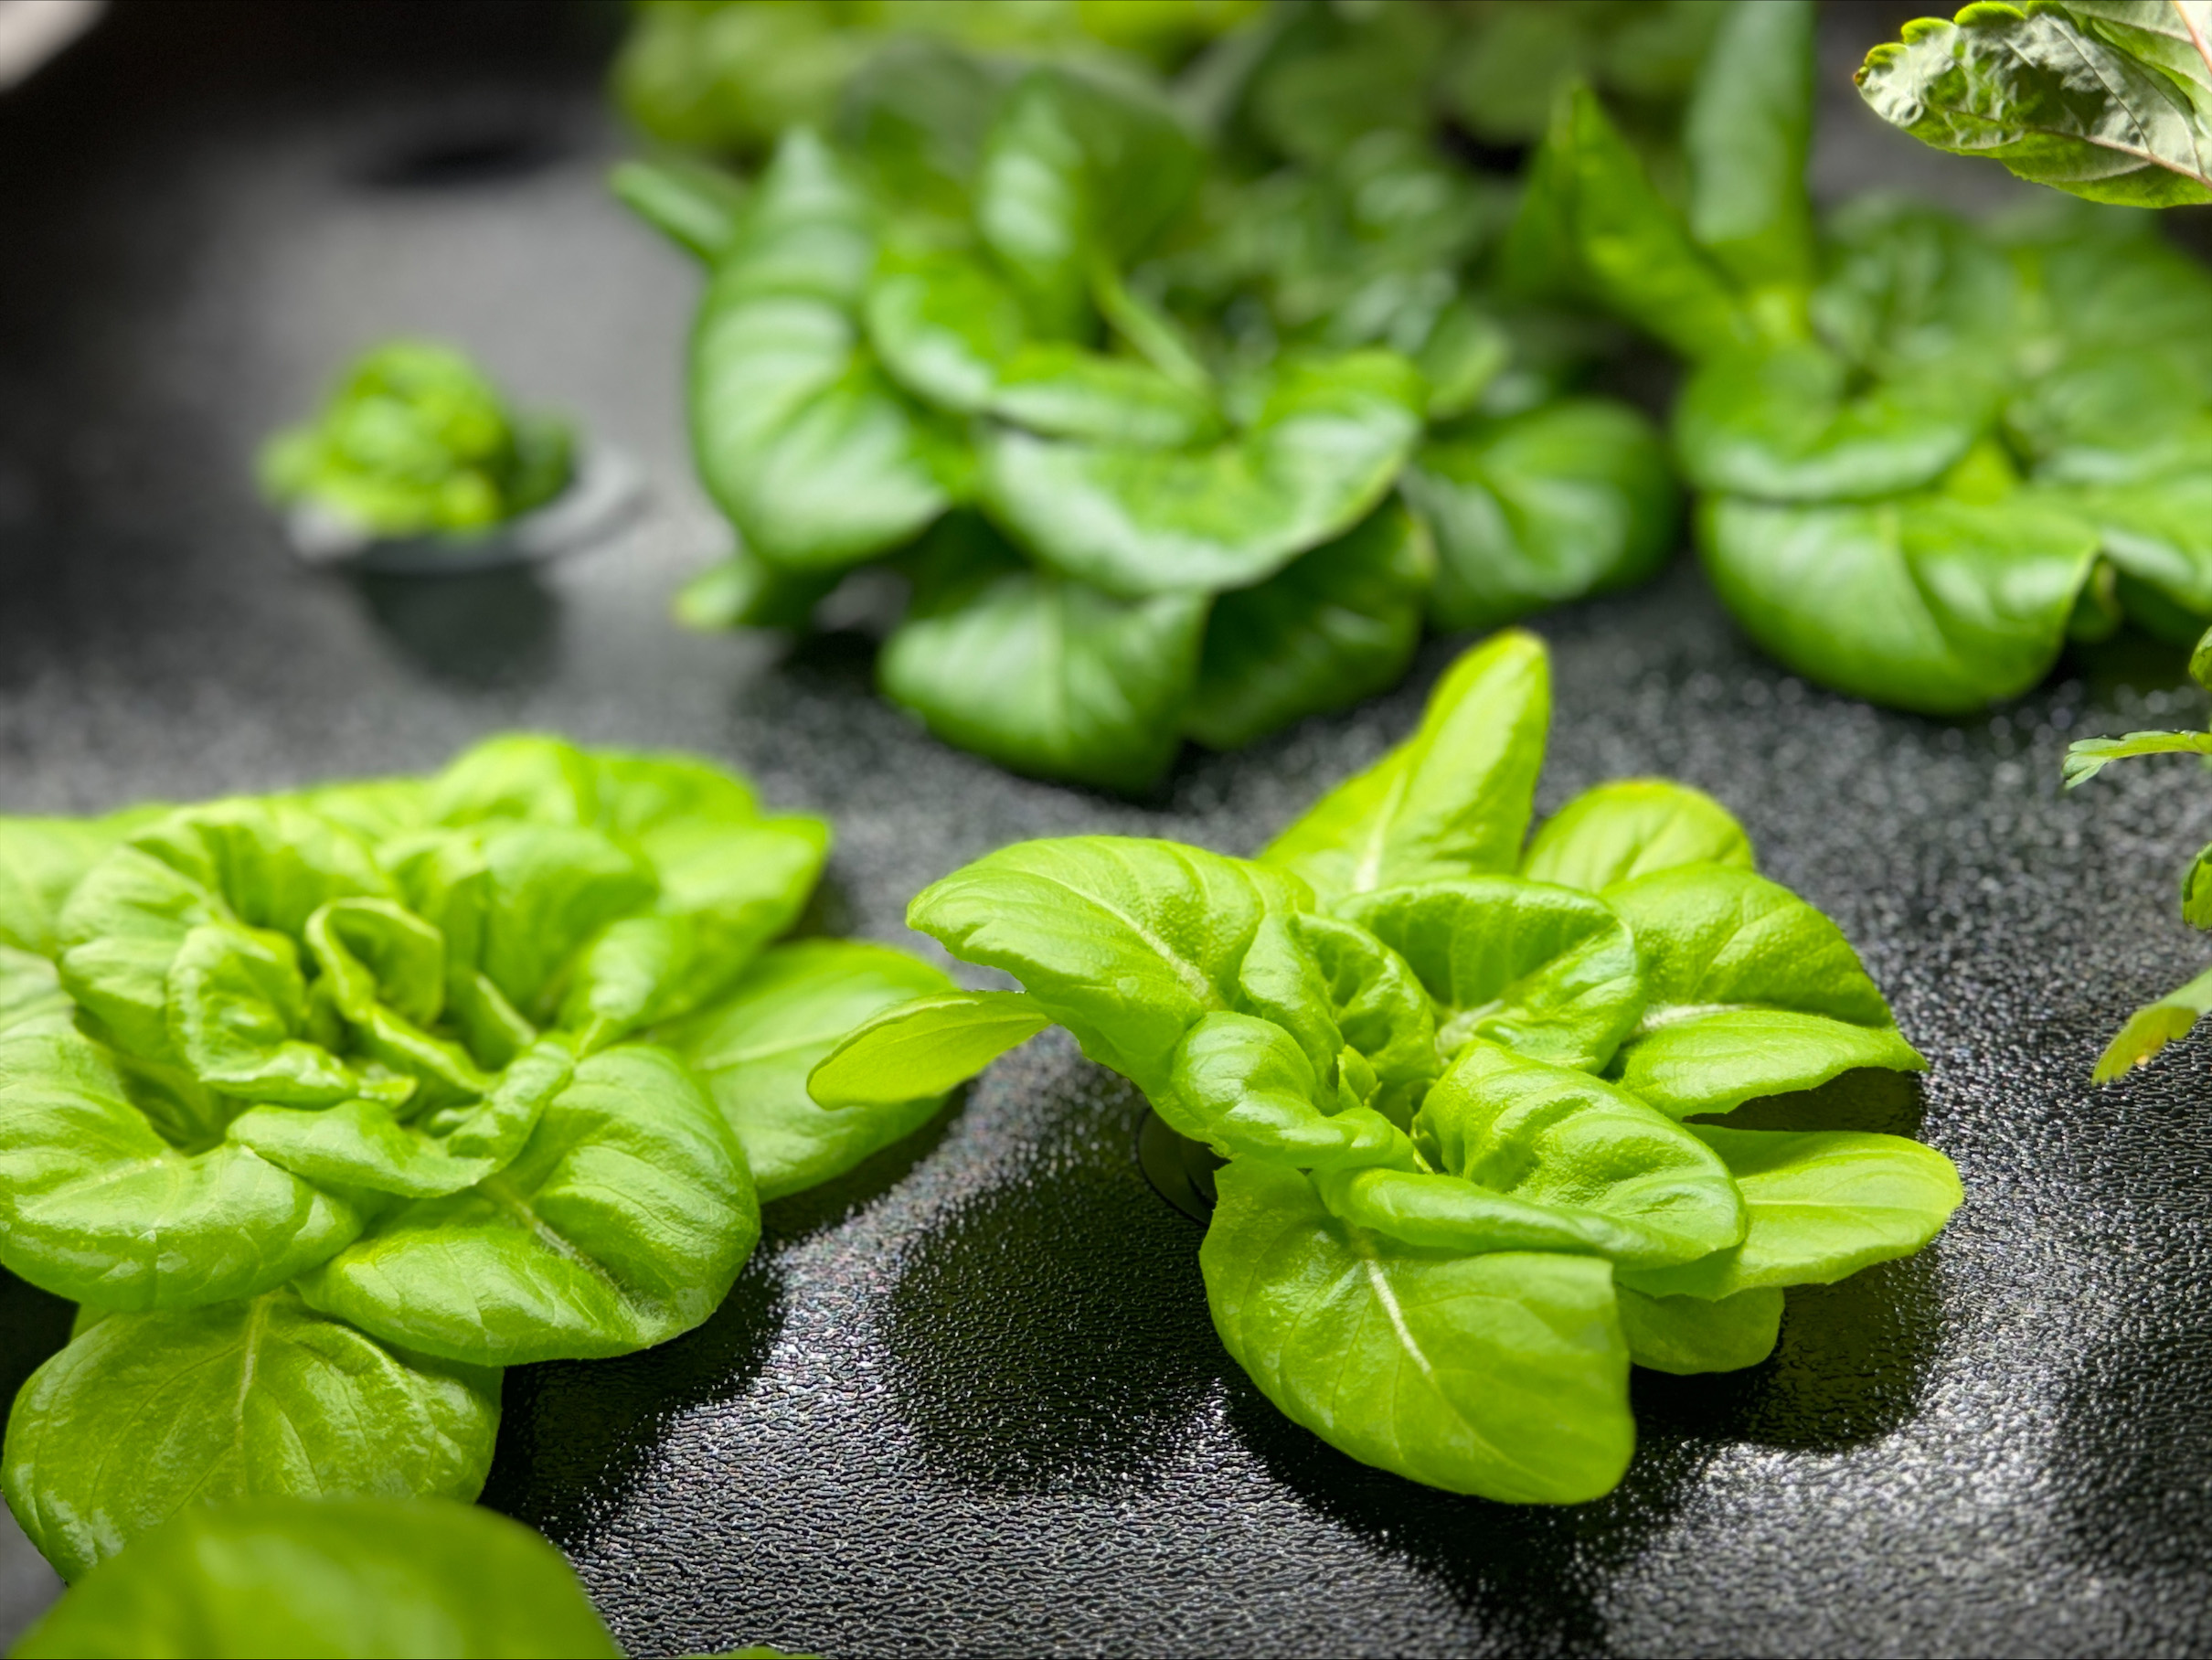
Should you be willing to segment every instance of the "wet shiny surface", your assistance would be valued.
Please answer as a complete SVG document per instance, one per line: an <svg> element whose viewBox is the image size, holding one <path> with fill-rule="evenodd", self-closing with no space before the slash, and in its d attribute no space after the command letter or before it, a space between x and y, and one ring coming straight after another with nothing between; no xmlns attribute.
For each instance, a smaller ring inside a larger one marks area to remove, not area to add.
<svg viewBox="0 0 2212 1660"><path fill-rule="evenodd" d="M1951 725L1884 714L1801 686L1749 650L1687 564L1645 592L1549 616L1559 706L1541 806L1610 775L1666 772L1713 791L1745 819L1768 869L1842 922L1933 1065L1923 1088L1856 1080L1813 1104L1838 1124L1918 1130L1960 1163L1969 1203L1924 1257L1792 1297L1776 1358L1729 1378L1637 1378L1643 1451L1618 1494L1578 1511L1518 1511L1432 1493L1356 1466L1277 1417L1219 1352L1198 1285L1196 1223L1160 1197L1133 1155L1143 1102L1052 1034L998 1064L938 1126L834 1187L772 1206L763 1247L721 1313L685 1340L626 1360L516 1370L488 1499L564 1546L633 1653L703 1652L758 1641L826 1653L2186 1653L2212 1645L2212 1048L2196 1041L2137 1080L2093 1092L2088 1067L2124 1012L2196 971L2208 952L2175 915L2174 878L2212 830L2212 788L2183 760L2132 763L2061 799L2057 761L2068 736L2202 718L2170 654L2109 652L1995 717ZM1309 798L1404 734L1451 647L1433 644L1400 693L1228 759L1189 755L1158 799L1135 804L1024 782L937 747L870 694L866 642L837 633L799 650L676 633L666 601L723 536L687 479L677 363L696 279L605 197L599 177L621 144L597 103L593 14L204 7L124 11L0 110L0 810L70 811L436 764L472 737L513 725L714 753L750 770L773 800L833 814L840 837L816 924L899 942L907 895L1007 838L1110 828L1248 852ZM292 562L250 488L250 449L352 348L401 328L463 342L526 399L567 407L650 469L655 509L618 544L553 568L435 582L318 577ZM0 1282L0 1383L12 1388L66 1332L58 1304ZM53 1591L19 1537L0 1547L0 1636ZM1868 167L1831 145L1827 177Z"/></svg>

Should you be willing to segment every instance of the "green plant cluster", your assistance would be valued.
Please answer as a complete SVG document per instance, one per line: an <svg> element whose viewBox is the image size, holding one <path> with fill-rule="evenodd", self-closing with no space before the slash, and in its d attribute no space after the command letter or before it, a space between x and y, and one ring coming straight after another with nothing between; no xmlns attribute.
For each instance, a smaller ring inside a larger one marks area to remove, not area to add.
<svg viewBox="0 0 2212 1660"><path fill-rule="evenodd" d="M1563 101L1514 236L1524 280L1573 282L1677 349L1692 368L1673 416L1675 454L1699 501L1696 541L1719 594L1754 640L1806 676L1875 701L1932 713L1963 713L2026 690L2047 673L2068 638L2107 635L2126 618L2178 643L2194 639L2212 615L2212 274L2159 240L2154 225L2114 210L2040 211L1986 225L1881 198L1845 205L1815 233L1803 171L1811 120L1811 7L1779 3L1736 8L1720 33L1688 116L1689 209L1678 212L1659 194L1587 90Z"/></svg>
<svg viewBox="0 0 2212 1660"><path fill-rule="evenodd" d="M1385 5L1337 5L1311 0L639 0L612 78L616 101L639 129L660 144L744 160L765 153L788 127L831 123L846 86L920 41L1012 61L1059 60L1130 72L1173 70L1223 35L1233 37L1196 76L1201 94L1251 76L1249 121L1253 132L1281 154L1324 160L1379 124L1424 136L1444 122L1494 147L1528 144L1541 135L1557 86L1579 74L1603 89L1651 142L1664 144L1726 0L1396 0Z"/></svg>
<svg viewBox="0 0 2212 1660"><path fill-rule="evenodd" d="M86 1655L238 1660L273 1655L444 1656L448 1660L621 1659L621 1650L562 1555L531 1528L489 1511L443 1499L259 1497L185 1509L80 1579L10 1650L11 1660L54 1660ZM734 1651L722 1660L810 1660L765 1646Z"/></svg>
<svg viewBox="0 0 2212 1660"><path fill-rule="evenodd" d="M274 503L307 503L352 528L386 537L478 534L550 501L568 486L572 474L572 436L568 424L552 417L512 412L483 373L459 351L431 342L401 339L366 351L347 370L314 421L274 434L261 452L260 471L263 491Z"/></svg>
<svg viewBox="0 0 2212 1660"><path fill-rule="evenodd" d="M635 0L631 27L613 70L614 98L633 123L661 144L741 159L764 154L789 127L828 123L848 82L916 43L942 42L980 53L1027 59L1075 59L1137 72L1173 65L1205 42L1251 19L1263 10L1262 0Z"/></svg>
<svg viewBox="0 0 2212 1660"><path fill-rule="evenodd" d="M1922 1068L1842 932L1814 908L1757 873L1744 830L1712 799L1677 783L1644 779L1598 785L1526 835L1549 713L1548 661L1534 637L1509 632L1470 652L1445 676L1413 738L1324 798L1252 861L1162 841L1084 837L1022 843L979 859L918 895L909 920L962 959L1011 974L1023 990L944 994L881 1011L829 1054L810 1080L825 1107L865 1112L916 1087L948 1088L1049 1024L1067 1027L1088 1056L1133 1081L1168 1124L1227 1159L1199 1261L1222 1342L1283 1412L1359 1460L1442 1488L1514 1502L1579 1503L1612 1489L1632 1452L1630 1364L1690 1374L1755 1365L1776 1343L1785 1286L1833 1281L1926 1245L1962 1199L1950 1161L1918 1142L1877 1133L1742 1129L1726 1116L1752 1099L1812 1089L1853 1068Z"/></svg>
<svg viewBox="0 0 2212 1660"><path fill-rule="evenodd" d="M190 1503L251 1495L475 1495L491 1459L505 1366L622 1354L676 1337L714 1312L759 1237L760 1202L833 1176L926 1120L935 1098L833 1117L807 1100L804 1072L863 1014L952 984L899 952L814 939L777 945L814 888L829 834L818 818L765 814L744 782L710 763L508 736L481 743L431 780L395 779L96 819L0 819L0 1265L80 1307L70 1342L26 1382L8 1421L0 1484L24 1530L69 1579Z"/></svg>
<svg viewBox="0 0 2212 1660"><path fill-rule="evenodd" d="M1983 0L1962 9L1951 22L1929 17L1906 24L1901 41L1874 48L1856 77L1864 98L1881 117L1940 150L1999 160L2015 175L2094 201L2154 208L2212 201L2212 5L2206 0L2031 0L2020 6Z"/></svg>
<svg viewBox="0 0 2212 1660"><path fill-rule="evenodd" d="M1163 772L1186 736L1221 749L1374 693L1400 676L1425 622L1478 628L1650 574L1673 548L1677 495L1655 431L1624 404L1563 394L1588 346L1553 319L1513 316L1487 303L1480 273L1509 214L1505 193L1386 122L1312 165L1203 144L1177 109L1144 82L1050 64L1019 70L943 48L907 50L847 84L833 138L793 129L747 193L689 166L630 165L617 188L710 267L690 350L691 428L702 479L742 537L738 554L686 591L680 613L698 625L804 626L825 594L856 566L887 562L909 580L911 597L878 662L882 688L944 739L1025 772L1140 789ZM1271 59L1220 100L1222 131L1265 101Z"/></svg>

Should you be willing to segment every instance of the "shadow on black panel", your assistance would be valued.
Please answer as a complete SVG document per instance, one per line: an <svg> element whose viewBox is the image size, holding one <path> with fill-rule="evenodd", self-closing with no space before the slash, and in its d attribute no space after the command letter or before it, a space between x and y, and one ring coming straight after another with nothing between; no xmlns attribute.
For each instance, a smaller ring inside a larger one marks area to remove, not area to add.
<svg viewBox="0 0 2212 1660"><path fill-rule="evenodd" d="M2153 1285L2145 1306L2093 1347L2064 1393L2061 1426L2049 1465L2065 1527L2077 1559L2102 1572L2185 1577L2201 1608L2203 1578L2212 1570L2212 1293L2199 1286L2162 1293Z"/></svg>
<svg viewBox="0 0 2212 1660"><path fill-rule="evenodd" d="M1691 1122L1722 1124L1734 1129L1798 1131L1824 1130L1882 1133L1917 1139L1925 1115L1920 1076L1869 1068L1849 1071L1815 1089L1759 1098L1725 1115L1700 1115Z"/></svg>
<svg viewBox="0 0 2212 1660"><path fill-rule="evenodd" d="M0 1416L4 1416L25 1381L44 1362L67 1344L76 1305L36 1287L0 1269Z"/></svg>
<svg viewBox="0 0 2212 1660"><path fill-rule="evenodd" d="M1051 1161L1018 1185L993 1190L959 1210L923 1242L891 1296L887 1340L901 1410L926 1463L951 1480L1010 1492L1096 1492L1159 1469L1228 1365L1210 1325L1196 1263L1199 1230L1167 1208L1131 1166L1127 1152L1133 1126L1125 1116L1074 1159Z"/></svg>
<svg viewBox="0 0 2212 1660"><path fill-rule="evenodd" d="M555 665L559 620L559 601L534 570L511 568L432 578L358 573L349 579L381 633L414 665L438 679L475 689L530 686L544 680Z"/></svg>
<svg viewBox="0 0 2212 1660"><path fill-rule="evenodd" d="M1644 1435L1622 1484L1604 1499L1579 1506L1513 1506L1442 1492L1356 1462L1284 1416L1228 1361L1230 1376L1229 1421L1237 1435L1275 1477L1310 1507L1432 1576L1474 1615L1491 1639L1490 1651L1520 1655L1588 1655L1607 1649L1602 1595L1609 1579L1642 1553L1678 1511L1711 1452L1688 1437Z"/></svg>
<svg viewBox="0 0 2212 1660"><path fill-rule="evenodd" d="M768 1253L756 1252L720 1308L699 1328L667 1344L611 1359L516 1367L505 1374L502 1431L482 1502L535 1527L566 1548L580 1548L622 1506L646 1475L670 1421L692 1409L741 1394L762 1367L783 1320L786 1301L782 1273Z"/></svg>
<svg viewBox="0 0 2212 1660"><path fill-rule="evenodd" d="M1718 1442L1746 1442L1791 1451L1836 1452L1888 1436L1911 1420L1924 1396L1940 1346L1943 1315L1941 1276L1931 1252L1868 1268L1836 1284L1790 1288L1778 1347L1766 1363L1739 1372L1680 1378L1639 1369L1634 1375L1634 1403L1640 1427L1653 1434L1685 1435Z"/></svg>

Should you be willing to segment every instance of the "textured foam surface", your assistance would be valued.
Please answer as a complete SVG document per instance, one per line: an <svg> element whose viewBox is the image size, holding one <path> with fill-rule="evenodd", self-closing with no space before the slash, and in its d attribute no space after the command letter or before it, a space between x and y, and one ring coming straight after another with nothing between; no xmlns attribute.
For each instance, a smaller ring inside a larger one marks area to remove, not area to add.
<svg viewBox="0 0 2212 1660"><path fill-rule="evenodd" d="M2109 1091L2086 1081L2103 1037L2209 954L2175 917L2174 877L2212 829L2212 792L2185 761L2130 763L2061 798L2057 761L2068 736L2202 718L2170 654L2111 652L2002 715L1952 725L1888 715L1804 687L1749 651L1686 563L1648 591L1548 616L1559 702L1542 806L1606 776L1664 772L1713 791L1750 827L1766 869L1839 920L1933 1066L1923 1085L1855 1080L1823 1104L1845 1123L1917 1130L1959 1162L1969 1202L1930 1252L1792 1299L1775 1359L1728 1378L1637 1378L1643 1450L1618 1494L1578 1511L1519 1511L1435 1494L1356 1466L1276 1416L1218 1348L1197 1280L1198 1227L1148 1187L1132 1154L1142 1102L1052 1035L999 1063L941 1124L832 1189L771 1206L765 1242L726 1307L697 1334L628 1360L515 1370L490 1501L560 1542L633 1653L706 1652L756 1641L829 1654L2184 1653L2212 1646L2212 1098L2202 1042ZM747 768L774 802L833 814L840 835L817 924L903 943L902 903L922 883L1010 838L1090 830L1163 835L1240 853L1407 730L1452 647L1433 643L1399 693L1225 760L1191 754L1158 799L1137 804L1016 780L937 746L870 694L866 644L838 633L800 650L676 633L666 602L724 536L688 481L677 367L696 279L604 197L599 176L620 145L596 90L608 18L584 8L229 8L128 6L0 108L0 811L73 811L437 764L474 736L512 725L705 751ZM297 569L250 491L250 450L355 347L400 328L453 337L528 399L567 407L651 469L656 510L619 544L536 575L354 584ZM64 1335L66 1308L0 1281L0 1385L11 1389ZM0 1545L0 1638L53 1594L52 1579L17 1536ZM1915 153L1843 127L1821 176L1844 184Z"/></svg>

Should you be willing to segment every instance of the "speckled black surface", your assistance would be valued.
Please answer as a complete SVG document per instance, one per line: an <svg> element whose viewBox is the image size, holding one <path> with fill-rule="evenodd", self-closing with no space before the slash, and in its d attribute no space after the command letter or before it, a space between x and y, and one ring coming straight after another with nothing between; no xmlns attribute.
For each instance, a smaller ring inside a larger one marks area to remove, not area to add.
<svg viewBox="0 0 2212 1660"><path fill-rule="evenodd" d="M1141 1102L1049 1037L993 1069L955 1115L833 1189L773 1206L763 1247L723 1311L691 1337L629 1360L516 1370L488 1501L544 1528L569 1552L626 1644L647 1655L769 1642L830 1654L2198 1653L2212 1645L2212 1099L2201 1042L2123 1087L2092 1092L2087 1069L2111 1026L2208 955L2174 914L2173 876L2212 829L2212 792L2181 762L2136 763L2066 799L2054 787L2065 738L2202 714L2168 655L2114 651L1995 718L1951 726L1887 715L1802 687L1749 651L1686 566L1643 593L1550 616L1559 703L1544 805L1610 774L1670 772L1717 793L1744 818L1771 871L1843 922L1933 1065L1921 1091L1877 1080L1822 1104L1856 1123L1919 1129L1962 1166L1968 1206L1924 1257L1792 1299L1776 1359L1730 1378L1637 1380L1643 1451L1615 1496L1575 1512L1517 1511L1433 1494L1355 1466L1273 1415L1217 1348L1198 1287L1196 1226L1148 1187L1132 1155ZM868 695L866 645L836 635L797 653L672 631L665 602L721 536L686 478L675 366L694 277L604 199L597 178L619 144L595 94L607 17L590 10L154 7L132 5L0 107L0 810L73 810L435 764L473 736L516 724L718 754L840 827L824 921L898 941L903 899L923 882L1011 837L1111 828L1247 851L1312 794L1403 734L1450 648L1432 645L1401 693L1227 760L1191 757L1156 802L1133 804L1017 781L935 746ZM653 469L658 510L622 543L535 577L357 586L296 569L250 495L247 457L346 350L399 327L461 339L528 396L569 407ZM1854 126L1846 92L1820 166L1831 185L1897 165L1949 187L1953 165ZM60 1305L9 1281L0 1287L0 1385L10 1389L63 1335ZM0 1638L52 1595L52 1579L16 1535L0 1542Z"/></svg>

